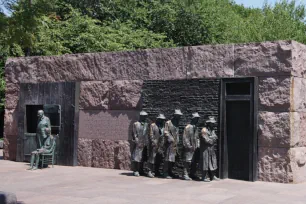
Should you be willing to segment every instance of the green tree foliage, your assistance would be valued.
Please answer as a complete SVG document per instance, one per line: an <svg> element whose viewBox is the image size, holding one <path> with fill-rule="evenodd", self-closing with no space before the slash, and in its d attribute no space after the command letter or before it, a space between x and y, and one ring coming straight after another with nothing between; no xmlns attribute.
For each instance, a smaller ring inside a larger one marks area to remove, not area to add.
<svg viewBox="0 0 306 204"><path fill-rule="evenodd" d="M0 11L0 97L3 99L5 86L3 68L7 57L14 56L47 55L58 55L68 53L75 53L109 51L132 50L150 48L184 46L204 44L231 43L237 43L282 40L295 40L306 44L305 23L306 16L305 5L289 0L284 0L273 5L264 4L262 8L247 8L230 0L0 0L10 12L10 16L5 15ZM0 107L4 106L1 100Z"/></svg>

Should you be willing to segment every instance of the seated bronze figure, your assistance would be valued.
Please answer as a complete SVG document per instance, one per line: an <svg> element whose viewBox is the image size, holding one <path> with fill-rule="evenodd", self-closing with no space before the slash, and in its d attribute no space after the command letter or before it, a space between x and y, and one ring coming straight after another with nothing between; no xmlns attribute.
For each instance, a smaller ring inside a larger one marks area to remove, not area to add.
<svg viewBox="0 0 306 204"><path fill-rule="evenodd" d="M44 141L44 143L42 147L31 153L31 159L30 168L27 170L34 170L38 169L38 165L40 160L40 156L43 154L46 154L51 153L54 151L55 147L56 144L55 139L51 134L51 130L49 128L45 128L45 133L47 136ZM34 163L35 161L35 165L34 167Z"/></svg>

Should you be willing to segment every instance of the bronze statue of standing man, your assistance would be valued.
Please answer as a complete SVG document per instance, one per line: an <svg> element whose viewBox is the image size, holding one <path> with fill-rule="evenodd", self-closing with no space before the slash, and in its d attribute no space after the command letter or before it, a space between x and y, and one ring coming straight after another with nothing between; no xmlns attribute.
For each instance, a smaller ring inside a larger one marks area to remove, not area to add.
<svg viewBox="0 0 306 204"><path fill-rule="evenodd" d="M210 116L208 120L206 121L206 125L207 127L202 129L201 134L201 141L200 148L201 156L201 160L200 165L201 163L202 176L202 180L206 182L209 182L213 180L219 180L215 175L215 173L218 167L217 166L217 159L215 150L217 145L217 142L218 138L215 132L214 127L216 123L215 117L211 116ZM207 178L207 173L209 174L209 178Z"/></svg>
<svg viewBox="0 0 306 204"><path fill-rule="evenodd" d="M140 176L139 171L143 169L140 169L140 165L143 161L144 148L147 146L148 141L148 137L149 129L148 124L146 120L148 115L145 111L141 111L139 121L135 122L133 125L133 136L132 134L134 144L134 148L132 152L132 161L134 164L134 176Z"/></svg>
<svg viewBox="0 0 306 204"><path fill-rule="evenodd" d="M44 111L43 110L39 110L37 115L38 117L38 123L36 133L37 139L38 149L42 147L44 145L44 141L47 137L47 135L45 130L47 127L50 131L51 133L51 128L50 119L44 115Z"/></svg>
<svg viewBox="0 0 306 204"><path fill-rule="evenodd" d="M200 117L198 113L193 113L191 122L185 127L183 135L184 158L184 162L183 179L186 180L193 180L189 177L188 172L189 169L190 171L191 164L196 148L200 147L199 146L199 134L197 124L199 120ZM193 177L195 173L196 172L190 172Z"/></svg>
<svg viewBox="0 0 306 204"><path fill-rule="evenodd" d="M156 161L156 157L157 153L161 157L163 153L164 143L164 130L165 122L166 118L165 118L164 114L159 114L157 118L156 117L156 122L151 124L150 127L149 143L148 147L149 153L148 162L149 168L148 177L153 178L157 172L154 171L154 164L158 172L159 168L160 162Z"/></svg>
<svg viewBox="0 0 306 204"><path fill-rule="evenodd" d="M183 114L180 110L175 110L174 114L172 119L166 122L165 127L165 133L164 131L165 137L165 152L164 171L164 177L168 179L171 179L174 175L172 172L172 168L175 161L178 148L179 138L179 123L180 119Z"/></svg>

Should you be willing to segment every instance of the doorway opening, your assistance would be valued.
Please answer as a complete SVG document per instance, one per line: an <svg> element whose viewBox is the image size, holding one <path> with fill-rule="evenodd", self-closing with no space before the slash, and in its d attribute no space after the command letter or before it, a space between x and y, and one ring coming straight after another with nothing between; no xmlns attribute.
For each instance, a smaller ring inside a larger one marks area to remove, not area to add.
<svg viewBox="0 0 306 204"><path fill-rule="evenodd" d="M221 134L220 145L220 172L221 178L227 178L250 181L254 181L257 180L257 90L257 78L240 78L236 79L222 79L222 89L221 93L222 97L221 106Z"/></svg>

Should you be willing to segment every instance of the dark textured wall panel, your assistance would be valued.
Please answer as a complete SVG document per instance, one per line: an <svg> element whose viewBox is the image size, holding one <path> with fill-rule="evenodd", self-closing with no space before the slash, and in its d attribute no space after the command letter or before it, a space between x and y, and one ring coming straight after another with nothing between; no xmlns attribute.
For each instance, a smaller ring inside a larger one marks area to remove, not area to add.
<svg viewBox="0 0 306 204"><path fill-rule="evenodd" d="M182 136L184 127L190 122L192 112L198 112L201 116L199 123L200 130L204 126L208 116L215 116L216 120L219 121L220 93L220 79L191 79L189 80L182 80L160 81L152 80L154 81L144 81L142 93L143 101L143 110L149 113L150 119L154 121L158 113L164 113L167 119L171 119L174 109L180 109L184 114L180 122L180 138L179 151L182 156ZM181 174L182 164L179 157L177 164L176 162L177 173ZM216 126L216 129L219 125L219 122Z"/></svg>

